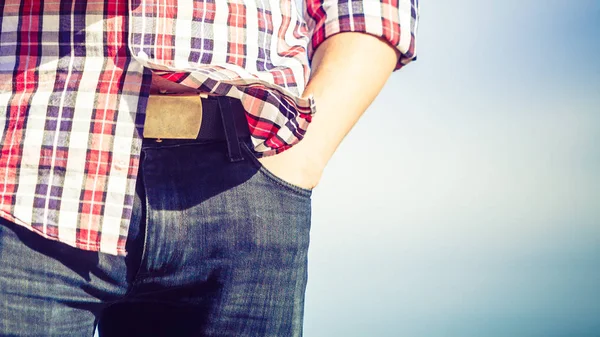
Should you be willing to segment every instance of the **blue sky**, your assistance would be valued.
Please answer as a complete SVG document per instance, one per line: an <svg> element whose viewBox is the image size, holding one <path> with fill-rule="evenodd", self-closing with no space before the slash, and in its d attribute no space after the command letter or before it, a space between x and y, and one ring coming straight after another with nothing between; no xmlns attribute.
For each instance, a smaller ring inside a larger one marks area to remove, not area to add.
<svg viewBox="0 0 600 337"><path fill-rule="evenodd" d="M393 75L386 87L336 153L314 193L312 238L305 321L305 337L338 336L510 337L557 336L582 337L600 336L600 107L600 2L596 0L561 1L555 0L463 1L423 1L419 34L419 60Z"/></svg>

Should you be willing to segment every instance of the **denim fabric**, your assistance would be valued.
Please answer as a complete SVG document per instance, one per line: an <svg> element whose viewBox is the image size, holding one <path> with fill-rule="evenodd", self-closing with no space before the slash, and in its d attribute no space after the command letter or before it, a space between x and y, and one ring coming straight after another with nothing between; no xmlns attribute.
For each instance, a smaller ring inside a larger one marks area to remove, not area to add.
<svg viewBox="0 0 600 337"><path fill-rule="evenodd" d="M33 336L92 336L96 322L101 337L125 336L301 336L305 288L307 279L307 255L310 225L310 191L291 185L263 168L242 141L243 160L231 162L225 142L205 143L173 140L158 142L144 140L142 162L128 243L129 256L120 257L75 249L60 243L47 240L12 223L0 219L0 335Z"/></svg>

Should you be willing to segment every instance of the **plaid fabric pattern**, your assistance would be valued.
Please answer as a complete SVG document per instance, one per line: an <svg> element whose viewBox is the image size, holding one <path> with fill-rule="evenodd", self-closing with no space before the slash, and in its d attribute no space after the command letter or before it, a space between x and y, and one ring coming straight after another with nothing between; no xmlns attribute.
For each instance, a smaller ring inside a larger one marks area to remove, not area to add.
<svg viewBox="0 0 600 337"><path fill-rule="evenodd" d="M209 93L239 98L245 108L255 150L258 155L270 155L284 151L302 138L316 109L314 99L301 97L310 73L309 62L313 52L326 38L339 32L358 31L382 37L401 52L398 69L415 58L414 36L417 24L418 0L352 0L344 1L306 0L302 18L293 0L116 0L94 1L61 0L49 1L25 0L2 0L0 6L0 215L47 237L82 249L125 255L125 245L139 163L142 130L152 74Z"/></svg>

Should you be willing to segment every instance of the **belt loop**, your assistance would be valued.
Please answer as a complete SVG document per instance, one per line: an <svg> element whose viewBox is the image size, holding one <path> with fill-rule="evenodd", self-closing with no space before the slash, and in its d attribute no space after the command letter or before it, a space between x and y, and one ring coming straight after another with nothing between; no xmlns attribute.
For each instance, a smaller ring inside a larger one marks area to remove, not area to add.
<svg viewBox="0 0 600 337"><path fill-rule="evenodd" d="M244 159L241 149L239 141L231 104L230 98L225 96L221 96L217 98L218 100L219 108L223 124L224 130L228 151L229 158L231 162L235 162L240 161Z"/></svg>

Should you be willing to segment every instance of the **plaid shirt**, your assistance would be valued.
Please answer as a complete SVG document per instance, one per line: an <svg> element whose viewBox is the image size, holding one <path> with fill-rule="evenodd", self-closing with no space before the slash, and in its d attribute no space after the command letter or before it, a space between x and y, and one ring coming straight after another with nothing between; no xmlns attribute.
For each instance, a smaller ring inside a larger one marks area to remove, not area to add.
<svg viewBox="0 0 600 337"><path fill-rule="evenodd" d="M240 99L245 109L253 143L257 155L269 155L283 151L301 139L316 109L312 98L300 98L310 73L309 59L320 43L335 33L350 31L366 32L385 39L401 53L397 69L414 59L418 0L355 0L339 1L307 0L301 18L294 0L119 0L75 1L1 0L0 9L0 216L30 229L46 237L83 249L123 255L132 208L135 183L137 175L146 105L153 73L202 91Z"/></svg>

